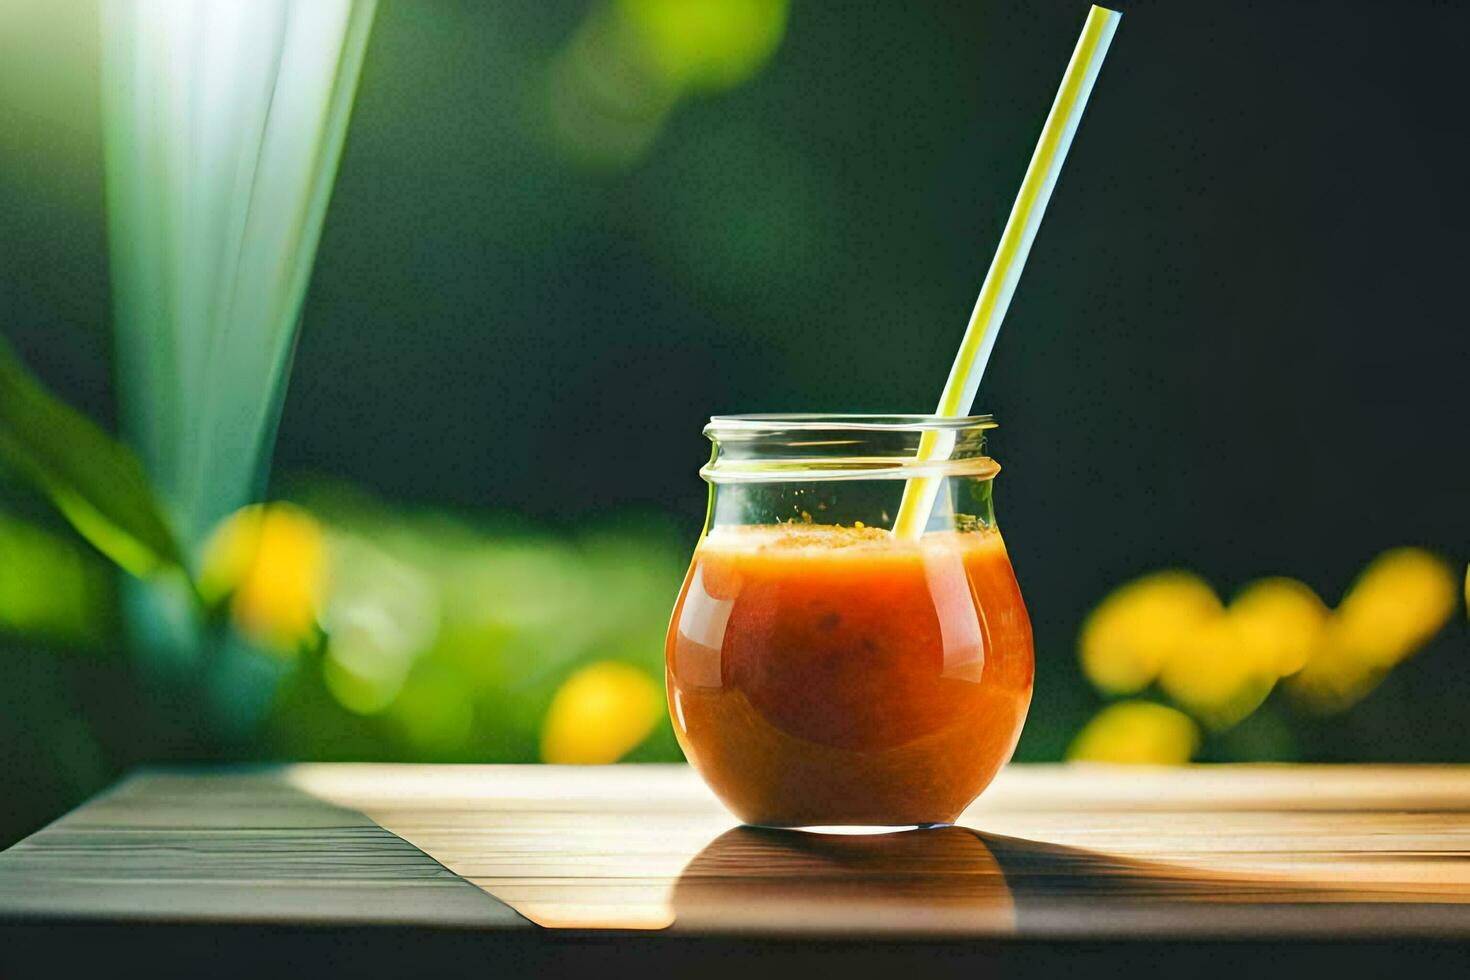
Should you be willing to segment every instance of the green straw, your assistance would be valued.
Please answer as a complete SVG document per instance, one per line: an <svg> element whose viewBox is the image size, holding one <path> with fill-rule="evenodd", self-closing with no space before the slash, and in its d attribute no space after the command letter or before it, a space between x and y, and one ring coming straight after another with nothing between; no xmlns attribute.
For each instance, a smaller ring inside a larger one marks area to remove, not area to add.
<svg viewBox="0 0 1470 980"><path fill-rule="evenodd" d="M942 417L958 417L969 412L1004 317L1094 83L1121 16L1118 11L1092 6L1031 160L976 303L935 414ZM907 482L892 532L898 538L917 539L926 527L943 477L914 477ZM954 433L928 430L922 434L915 461L945 459L954 447Z"/></svg>

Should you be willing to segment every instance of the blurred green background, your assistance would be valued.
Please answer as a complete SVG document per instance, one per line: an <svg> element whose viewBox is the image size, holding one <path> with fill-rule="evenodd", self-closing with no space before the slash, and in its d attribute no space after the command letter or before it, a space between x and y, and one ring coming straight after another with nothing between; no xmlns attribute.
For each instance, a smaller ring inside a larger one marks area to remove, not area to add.
<svg viewBox="0 0 1470 980"><path fill-rule="evenodd" d="M306 301L269 493L300 508L267 512L259 559L225 583L237 629L254 636L275 679L266 715L238 724L139 669L121 636L115 573L24 480L0 468L0 844L33 828L137 762L162 759L672 759L678 754L657 698L665 621L704 512L701 425L710 414L743 411L927 411L935 399L1086 7L1076 3L897 4L710 0L693 16L669 3L382 2ZM1037 693L1017 758L1061 759L1083 725L1120 689L1078 669L1078 636L1088 612L1118 586L1155 569L1189 567L1223 598L1261 576L1293 576L1334 608L1373 557L1401 545L1426 549L1420 577L1384 586L1387 607L1421 610L1370 684L1326 710L1309 710L1269 683L1241 717L1218 725L1200 711L1195 759L1469 760L1470 653L1462 591L1470 540L1463 277L1470 136L1459 99L1470 11L1440 4L1132 4L1120 29L1039 236L976 407L999 416L997 509L1036 629ZM0 0L0 333L53 392L111 430L117 429L95 3ZM294 600L311 606L310 638L289 635ZM295 594L266 583L315 563ZM1144 700L1191 705L1145 678Z"/></svg>

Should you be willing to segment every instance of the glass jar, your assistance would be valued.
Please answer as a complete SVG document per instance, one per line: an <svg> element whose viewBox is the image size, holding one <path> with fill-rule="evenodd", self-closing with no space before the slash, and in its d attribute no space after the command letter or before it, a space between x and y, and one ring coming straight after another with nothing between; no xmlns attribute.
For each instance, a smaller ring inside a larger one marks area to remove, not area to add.
<svg viewBox="0 0 1470 980"><path fill-rule="evenodd" d="M711 487L707 520L673 614L666 644L667 690L675 731L688 760L730 810L745 823L784 827L840 826L882 829L949 824L986 787L1013 752L1029 705L1033 680L1032 631L992 508L992 484L1000 466L984 450L990 417L751 415L714 417L704 431L714 449L701 474ZM909 534L891 532L906 491L932 497L932 510Z"/></svg>

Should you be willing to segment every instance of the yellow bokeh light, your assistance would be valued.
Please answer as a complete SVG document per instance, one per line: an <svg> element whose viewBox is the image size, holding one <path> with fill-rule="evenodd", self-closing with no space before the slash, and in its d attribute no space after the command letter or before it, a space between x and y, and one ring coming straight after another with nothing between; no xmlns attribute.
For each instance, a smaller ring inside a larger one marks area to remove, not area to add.
<svg viewBox="0 0 1470 980"><path fill-rule="evenodd" d="M545 762L567 764L599 764L615 762L640 744L651 732L664 711L662 690L646 673L627 664L605 661L592 664L575 672L554 695L543 724L540 755Z"/></svg>
<svg viewBox="0 0 1470 980"><path fill-rule="evenodd" d="M1343 711L1369 694L1395 665L1418 650L1443 626L1453 612L1457 591L1454 574L1443 560L1424 550L1401 547L1381 554L1363 571L1332 615L1318 650L1287 686L1299 705L1323 715Z"/></svg>
<svg viewBox="0 0 1470 980"><path fill-rule="evenodd" d="M1278 676L1287 676L1298 672L1322 644L1330 612L1317 594L1304 584L1291 578L1273 577L1257 581L1244 588L1230 604L1228 612L1243 642L1265 663L1270 664Z"/></svg>
<svg viewBox="0 0 1470 980"><path fill-rule="evenodd" d="M1253 643L1251 634L1231 615L1222 615L1206 621L1188 635L1165 663L1159 678L1160 687L1175 702L1213 729L1225 729L1244 719L1264 701L1274 686L1277 676L1274 648Z"/></svg>
<svg viewBox="0 0 1470 980"><path fill-rule="evenodd" d="M1178 710L1151 702L1127 701L1107 706L1091 719L1073 741L1066 755L1070 760L1133 764L1181 765L1189 761L1199 746L1200 732L1191 718Z"/></svg>
<svg viewBox="0 0 1470 980"><path fill-rule="evenodd" d="M1210 586L1197 576L1186 571L1163 571L1132 581L1115 590L1096 607L1084 623L1079 640L1079 651L1084 672L1094 685L1106 693L1124 694L1137 692L1153 682L1170 658L1205 624L1220 616L1222 605Z"/></svg>
<svg viewBox="0 0 1470 980"><path fill-rule="evenodd" d="M198 588L207 601L216 602L229 595L231 617L241 632L260 644L281 651L292 651L313 634L326 576L326 551L323 531L315 519L299 508L284 503L246 507L222 522L205 545Z"/></svg>
<svg viewBox="0 0 1470 980"><path fill-rule="evenodd" d="M1302 670L1288 679L1286 686L1297 705L1318 714L1332 714L1351 707L1372 691L1387 672L1387 668L1373 665L1354 655L1350 646L1344 640L1341 620L1334 616L1327 629L1324 641Z"/></svg>
<svg viewBox="0 0 1470 980"><path fill-rule="evenodd" d="M790 0L619 0L594 5L549 66L547 92L549 133L559 150L572 162L598 169L621 169L633 165L649 151L674 108L686 97L727 90L750 79L768 63L784 37Z"/></svg>
<svg viewBox="0 0 1470 980"><path fill-rule="evenodd" d="M650 61L671 84L680 88L711 91L728 89L750 78L769 60L784 36L788 12L789 0L620 0L619 10L642 44Z"/></svg>
<svg viewBox="0 0 1470 980"><path fill-rule="evenodd" d="M1336 610L1330 610L1306 584L1290 578L1270 577L1249 584L1223 609L1203 579L1185 571L1165 571L1146 576L1114 590L1087 618L1078 641L1085 675L1104 693L1131 695L1157 682L1162 694L1211 730L1223 730L1241 722L1261 705L1282 677L1297 705L1322 714L1342 711L1366 697L1395 665L1418 650L1445 625L1459 601L1457 575L1443 559L1419 548L1398 548L1381 554L1363 571ZM1466 603L1470 606L1470 570L1466 570Z"/></svg>
<svg viewBox="0 0 1470 980"><path fill-rule="evenodd" d="M1337 608L1336 617L1340 624L1340 639L1351 656L1372 666L1389 667L1415 652L1447 622L1457 600L1454 576L1446 562L1433 554L1418 548L1399 548L1381 554L1362 573Z"/></svg>

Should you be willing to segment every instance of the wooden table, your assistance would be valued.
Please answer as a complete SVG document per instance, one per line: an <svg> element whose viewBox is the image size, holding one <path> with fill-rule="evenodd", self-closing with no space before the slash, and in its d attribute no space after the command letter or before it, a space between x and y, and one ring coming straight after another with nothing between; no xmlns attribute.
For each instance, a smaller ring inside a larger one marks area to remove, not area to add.
<svg viewBox="0 0 1470 980"><path fill-rule="evenodd" d="M0 977L98 963L177 967L183 973L256 972L278 962L359 975L446 965L530 969L535 976L645 963L653 970L696 964L703 975L825 966L863 975L913 967L973 976L976 965L1054 976L1060 968L1217 967L1294 972L1323 966L1470 973L1470 767L1197 767L1182 769L1012 766L953 828L868 837L773 832L737 827L685 766L611 767L300 765L285 767L142 772L0 855Z"/></svg>

